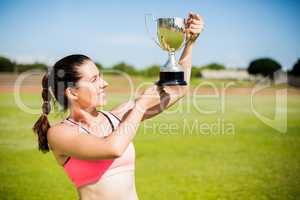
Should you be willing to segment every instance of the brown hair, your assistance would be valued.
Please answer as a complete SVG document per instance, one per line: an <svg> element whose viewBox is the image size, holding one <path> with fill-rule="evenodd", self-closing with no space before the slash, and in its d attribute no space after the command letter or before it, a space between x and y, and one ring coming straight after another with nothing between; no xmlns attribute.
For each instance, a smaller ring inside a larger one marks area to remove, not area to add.
<svg viewBox="0 0 300 200"><path fill-rule="evenodd" d="M47 133L50 126L49 120L47 115L51 112L51 97L60 104L63 108L63 110L67 110L69 103L66 95L65 94L65 90L69 87L71 87L75 85L81 77L78 71L78 67L87 61L92 59L84 55L76 54L75 55L71 55L63 58L55 63L54 67L48 72L50 73L45 74L42 80L42 97L43 101L42 110L42 114L34 125L33 128L34 133L38 136L38 140L39 150L44 153L49 152L49 147L47 137ZM53 98L52 93L54 96Z"/></svg>

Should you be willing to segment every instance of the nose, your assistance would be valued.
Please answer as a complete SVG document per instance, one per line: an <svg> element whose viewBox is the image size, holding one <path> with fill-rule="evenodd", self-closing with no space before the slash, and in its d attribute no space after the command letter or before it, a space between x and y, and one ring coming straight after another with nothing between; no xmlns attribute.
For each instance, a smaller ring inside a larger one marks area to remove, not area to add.
<svg viewBox="0 0 300 200"><path fill-rule="evenodd" d="M104 79L100 78L100 86L101 88L105 88L109 85Z"/></svg>

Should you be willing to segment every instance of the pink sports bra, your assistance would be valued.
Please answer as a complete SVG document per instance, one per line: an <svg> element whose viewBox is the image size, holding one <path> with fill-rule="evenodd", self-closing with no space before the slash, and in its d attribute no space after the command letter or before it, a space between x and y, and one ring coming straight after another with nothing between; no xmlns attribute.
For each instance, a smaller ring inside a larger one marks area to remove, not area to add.
<svg viewBox="0 0 300 200"><path fill-rule="evenodd" d="M69 157L64 164L64 169L68 176L77 188L89 184L96 182L101 178L109 176L125 171L130 171L135 169L135 151L134 147L132 143L130 144L122 155L122 156L116 159L102 160L83 160L77 159L73 157ZM108 120L111 125L113 131L117 127L120 121L117 117L110 112L100 111ZM75 122L67 119L62 122L68 122L69 124L80 125ZM82 127L79 128L83 129L87 134L89 131Z"/></svg>

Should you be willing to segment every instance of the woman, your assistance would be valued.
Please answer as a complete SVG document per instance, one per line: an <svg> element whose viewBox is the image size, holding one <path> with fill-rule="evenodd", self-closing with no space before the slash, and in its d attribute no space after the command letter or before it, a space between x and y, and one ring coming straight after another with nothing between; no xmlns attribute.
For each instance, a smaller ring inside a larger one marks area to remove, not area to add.
<svg viewBox="0 0 300 200"><path fill-rule="evenodd" d="M98 68L94 64L91 59L83 55L70 55L58 61L49 73L43 77L42 84L43 88L42 95L44 103L42 107L43 113L32 129L38 135L39 149L43 152L52 151L58 163L62 166L77 189L80 199L129 200L134 200L138 199L135 187L134 169L135 153L132 141L139 125L143 120L148 119L160 113L176 102L186 94L187 86L167 86L160 88L155 85L151 86L138 98L131 102L126 102L108 112L102 111L97 111L96 107L106 104L106 99L104 90L108 85L99 74ZM187 28L186 30L191 42L186 45L180 59L180 63L184 68L186 81L189 82L191 71L191 56L193 43L203 28L203 22L199 15L190 13L186 23ZM50 111L50 102L52 95L65 110L69 109L70 113L69 117L63 121L50 127L47 117Z"/></svg>

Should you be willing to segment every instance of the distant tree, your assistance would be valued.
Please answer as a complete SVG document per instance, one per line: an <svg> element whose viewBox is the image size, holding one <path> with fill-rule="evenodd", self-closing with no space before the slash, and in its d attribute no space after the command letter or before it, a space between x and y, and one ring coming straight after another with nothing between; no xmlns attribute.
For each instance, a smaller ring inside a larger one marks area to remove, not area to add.
<svg viewBox="0 0 300 200"><path fill-rule="evenodd" d="M112 69L119 70L123 72L127 73L131 75L137 75L138 73L138 72L133 66L129 65L124 62L120 62L122 63L119 63L113 66Z"/></svg>
<svg viewBox="0 0 300 200"><path fill-rule="evenodd" d="M221 70L225 69L225 66L221 64L217 63L212 63L201 67L201 69L205 69L216 70Z"/></svg>
<svg viewBox="0 0 300 200"><path fill-rule="evenodd" d="M298 61L294 64L293 69L288 73L291 75L296 76L300 76L300 59L298 59Z"/></svg>
<svg viewBox="0 0 300 200"><path fill-rule="evenodd" d="M191 73L191 77L196 78L198 78L202 76L201 72L201 68L194 66L192 66Z"/></svg>
<svg viewBox="0 0 300 200"><path fill-rule="evenodd" d="M24 72L28 70L36 69L37 70L41 70L43 71L47 69L48 67L48 66L42 63L35 63L31 64L17 64L16 67L18 72Z"/></svg>
<svg viewBox="0 0 300 200"><path fill-rule="evenodd" d="M95 64L99 70L102 70L103 68L102 64L101 64L97 62L95 62Z"/></svg>
<svg viewBox="0 0 300 200"><path fill-rule="evenodd" d="M9 59L5 57L1 56L0 57L0 72L14 72L15 68L14 70L15 66L15 63L13 62Z"/></svg>
<svg viewBox="0 0 300 200"><path fill-rule="evenodd" d="M140 74L144 76L152 77L155 76L159 76L160 68L160 66L158 65L154 65L147 67L147 68L140 71Z"/></svg>
<svg viewBox="0 0 300 200"><path fill-rule="evenodd" d="M257 59L251 62L247 70L249 74L257 75L260 74L263 76L268 77L273 80L274 76L273 76L276 71L281 69L282 68L280 64L276 61L272 59L268 58L260 58L262 59Z"/></svg>

